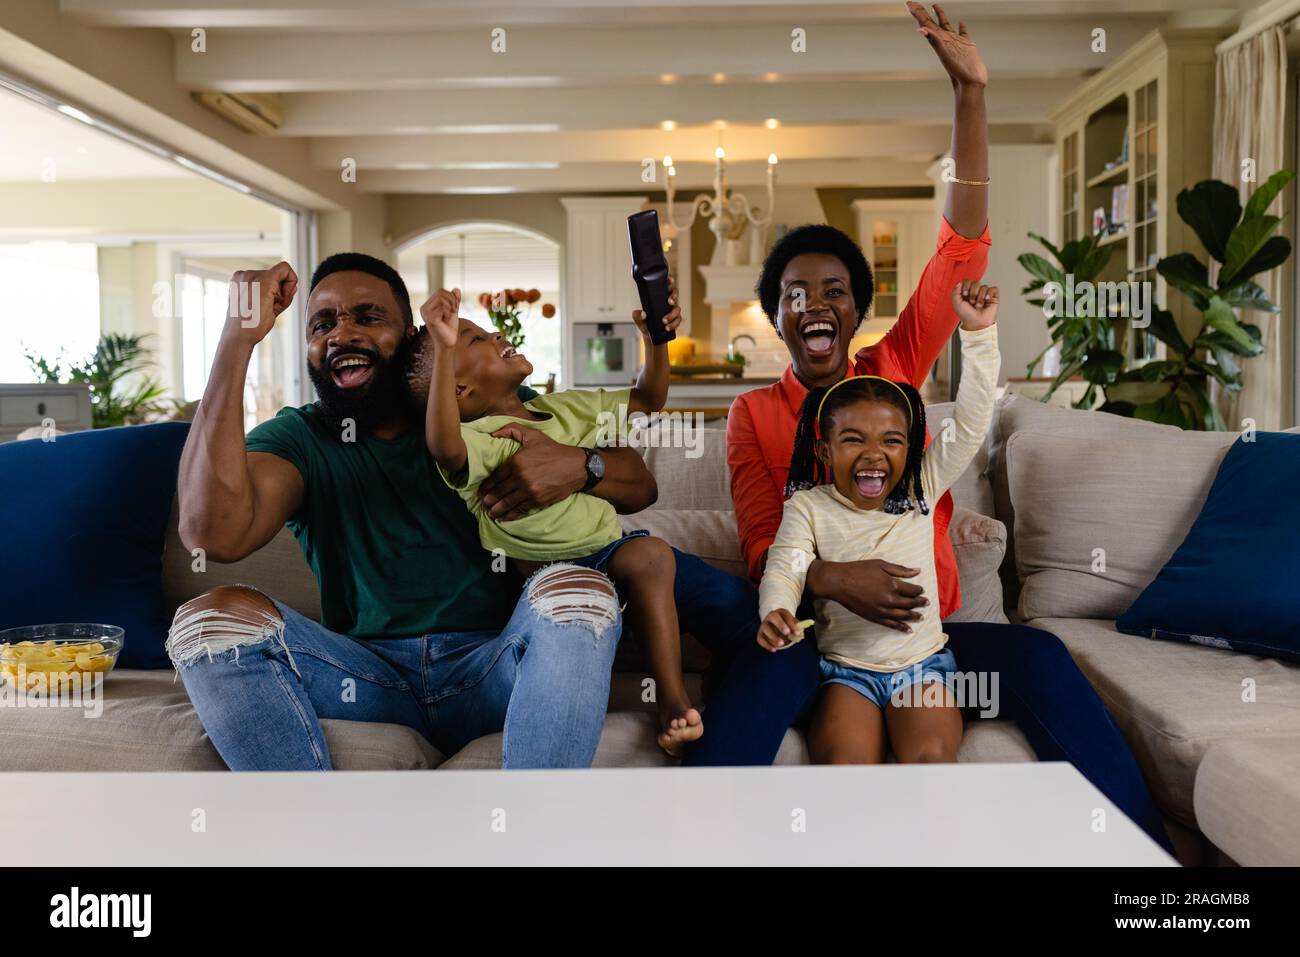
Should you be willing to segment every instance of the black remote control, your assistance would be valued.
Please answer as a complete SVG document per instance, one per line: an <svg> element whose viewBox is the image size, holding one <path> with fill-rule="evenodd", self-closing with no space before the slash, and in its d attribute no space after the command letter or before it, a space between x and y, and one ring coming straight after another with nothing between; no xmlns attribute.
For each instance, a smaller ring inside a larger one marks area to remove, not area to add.
<svg viewBox="0 0 1300 957"><path fill-rule="evenodd" d="M628 217L628 224L632 263L632 275L636 283L650 338L655 345L661 345L675 339L675 332L665 329L663 319L673 307L669 302L669 271L662 247L658 217L656 210L644 210Z"/></svg>

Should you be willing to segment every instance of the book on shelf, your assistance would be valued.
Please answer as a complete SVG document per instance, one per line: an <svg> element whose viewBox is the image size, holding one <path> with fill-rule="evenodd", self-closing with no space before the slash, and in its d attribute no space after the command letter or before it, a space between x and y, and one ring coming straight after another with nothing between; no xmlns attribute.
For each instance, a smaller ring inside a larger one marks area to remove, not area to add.
<svg viewBox="0 0 1300 957"><path fill-rule="evenodd" d="M1123 183L1112 188L1111 195L1110 225L1113 232L1123 229L1127 221L1128 185Z"/></svg>

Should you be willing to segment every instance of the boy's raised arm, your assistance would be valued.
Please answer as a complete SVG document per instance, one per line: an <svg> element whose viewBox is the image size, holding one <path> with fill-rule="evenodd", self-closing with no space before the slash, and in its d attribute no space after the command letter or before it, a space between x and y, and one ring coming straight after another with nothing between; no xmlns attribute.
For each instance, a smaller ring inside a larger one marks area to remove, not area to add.
<svg viewBox="0 0 1300 957"><path fill-rule="evenodd" d="M646 315L640 309L633 311L633 319L642 335L646 354L646 358L631 392L628 414L657 412L663 409L666 403L669 385L669 362L667 344L657 345L651 341L646 325ZM665 328L673 331L680 325L682 314L677 302L677 292L670 282L669 302L673 307L663 320Z"/></svg>
<svg viewBox="0 0 1300 957"><path fill-rule="evenodd" d="M425 436L429 452L445 471L453 474L461 472L467 465L468 453L462 435L456 392L454 357L459 331L460 290L440 290L420 307L420 312L430 332L430 343L433 352L431 378L425 422Z"/></svg>

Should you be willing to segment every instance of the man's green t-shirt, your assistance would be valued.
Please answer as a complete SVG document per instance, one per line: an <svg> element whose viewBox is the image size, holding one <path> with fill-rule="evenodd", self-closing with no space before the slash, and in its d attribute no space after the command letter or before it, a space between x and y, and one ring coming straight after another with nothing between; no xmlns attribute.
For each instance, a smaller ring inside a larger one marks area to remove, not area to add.
<svg viewBox="0 0 1300 957"><path fill-rule="evenodd" d="M499 629L507 622L521 591L519 579L511 570L492 571L492 556L480 546L475 521L460 498L442 480L418 426L392 441L359 434L354 442L343 442L337 430L327 426L313 403L297 408L287 407L246 434L246 450L274 454L293 464L304 478L303 503L288 523L316 577L321 591L322 624L330 630L360 638L399 638L442 632ZM521 390L521 399L536 395L530 390Z"/></svg>

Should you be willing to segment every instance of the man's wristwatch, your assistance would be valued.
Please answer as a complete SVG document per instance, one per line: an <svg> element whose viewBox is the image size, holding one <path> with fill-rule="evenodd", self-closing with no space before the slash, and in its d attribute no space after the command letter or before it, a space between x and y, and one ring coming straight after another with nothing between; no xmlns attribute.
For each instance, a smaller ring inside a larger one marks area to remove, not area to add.
<svg viewBox="0 0 1300 957"><path fill-rule="evenodd" d="M585 467L587 475L587 480L581 491L585 492L589 491L605 477L605 463L598 451L593 448L583 448L586 458Z"/></svg>

